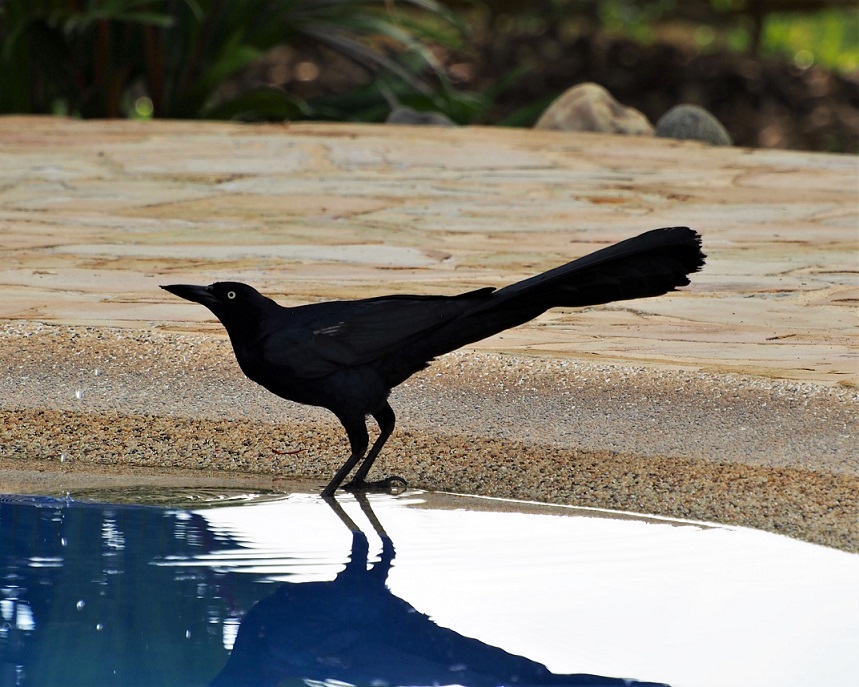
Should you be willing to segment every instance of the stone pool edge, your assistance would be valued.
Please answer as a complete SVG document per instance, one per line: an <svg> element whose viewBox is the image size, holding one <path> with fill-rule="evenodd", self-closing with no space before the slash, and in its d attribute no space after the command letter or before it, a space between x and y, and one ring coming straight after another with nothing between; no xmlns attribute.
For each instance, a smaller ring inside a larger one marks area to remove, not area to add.
<svg viewBox="0 0 859 687"><path fill-rule="evenodd" d="M795 468L710 462L685 458L633 455L529 446L526 455L520 442L490 440L469 435L440 436L412 430L393 442L389 454L380 466L384 471L405 475L413 488L614 510L756 528L859 554L859 535L854 506L859 480L851 475L822 473ZM0 491L7 493L43 493L49 484L51 493L76 490L108 478L121 484L142 482L186 486L201 485L294 491L298 479L302 490L321 489L340 455L324 457L314 452L301 461L273 453L269 460L256 460L231 450L216 452L202 461L198 455L142 447L130 456L112 436L139 436L157 426L159 432L170 432L174 442L181 443L193 437L215 437L224 442L270 438L272 424L258 421L227 421L25 409L1 409L4 449L0 462ZM59 447L66 444L70 427L82 437L61 463ZM100 437L98 428L107 421L116 432ZM32 445L51 458L32 458ZM278 429L301 431L301 425Z"/></svg>

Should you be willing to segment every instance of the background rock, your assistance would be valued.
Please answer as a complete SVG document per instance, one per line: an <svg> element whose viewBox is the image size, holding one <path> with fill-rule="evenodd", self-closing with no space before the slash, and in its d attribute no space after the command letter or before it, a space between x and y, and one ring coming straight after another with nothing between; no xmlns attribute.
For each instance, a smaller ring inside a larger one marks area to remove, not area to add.
<svg viewBox="0 0 859 687"><path fill-rule="evenodd" d="M681 104L673 108L660 118L656 126L655 135L659 137L687 140L697 140L715 145L726 146L732 145L731 137L719 121L705 109L695 105Z"/></svg>
<svg viewBox="0 0 859 687"><path fill-rule="evenodd" d="M593 83L584 83L568 89L547 108L535 125L535 129L615 133L633 135L653 135L653 126L641 112L621 104L604 88Z"/></svg>

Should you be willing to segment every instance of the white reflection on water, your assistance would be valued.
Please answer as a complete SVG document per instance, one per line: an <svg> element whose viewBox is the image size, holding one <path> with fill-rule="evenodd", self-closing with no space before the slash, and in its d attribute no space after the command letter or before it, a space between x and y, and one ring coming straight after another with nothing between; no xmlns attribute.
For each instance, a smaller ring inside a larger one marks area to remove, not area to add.
<svg viewBox="0 0 859 687"><path fill-rule="evenodd" d="M676 687L859 685L859 556L753 530L673 521L612 516L561 508L532 513L468 510L482 504L463 497L461 509L438 510L421 507L421 497L412 493L399 497L372 497L373 510L396 547L395 563L387 582L391 591L440 625L547 665L553 672L583 672L666 681ZM236 539L244 548L188 559L161 561L161 565L188 565L267 575L272 581L298 582L331 580L342 570L350 550L350 534L324 501L312 495L293 495L277 502L199 510L213 531ZM380 541L353 498L341 497L341 505L371 538L371 563L381 551Z"/></svg>

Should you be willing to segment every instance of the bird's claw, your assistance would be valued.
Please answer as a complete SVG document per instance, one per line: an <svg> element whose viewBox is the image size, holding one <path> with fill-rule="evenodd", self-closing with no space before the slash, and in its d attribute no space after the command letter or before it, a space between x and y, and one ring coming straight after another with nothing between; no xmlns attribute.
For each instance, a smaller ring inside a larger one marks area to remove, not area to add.
<svg viewBox="0 0 859 687"><path fill-rule="evenodd" d="M390 476L384 479L372 482L352 480L342 488L347 491L382 492L386 492L393 495L398 495L404 492L407 488L407 484L406 480L399 476Z"/></svg>

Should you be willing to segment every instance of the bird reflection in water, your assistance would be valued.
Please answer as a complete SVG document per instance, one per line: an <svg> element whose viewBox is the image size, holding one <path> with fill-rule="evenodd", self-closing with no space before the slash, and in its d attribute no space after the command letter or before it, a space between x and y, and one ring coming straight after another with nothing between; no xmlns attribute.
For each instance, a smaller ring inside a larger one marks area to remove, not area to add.
<svg viewBox="0 0 859 687"><path fill-rule="evenodd" d="M325 500L352 533L351 559L333 581L283 584L275 593L257 602L243 619L230 656L221 673L211 682L212 687L249 687L276 686L289 679L339 681L355 685L462 685L466 687L506 685L566 685L587 686L654 685L630 680L581 674L559 675L551 673L544 665L442 627L401 599L393 595L385 584L396 554L394 546L362 494L355 497L382 543L381 560L368 568L369 540L332 497Z"/></svg>

